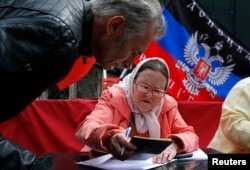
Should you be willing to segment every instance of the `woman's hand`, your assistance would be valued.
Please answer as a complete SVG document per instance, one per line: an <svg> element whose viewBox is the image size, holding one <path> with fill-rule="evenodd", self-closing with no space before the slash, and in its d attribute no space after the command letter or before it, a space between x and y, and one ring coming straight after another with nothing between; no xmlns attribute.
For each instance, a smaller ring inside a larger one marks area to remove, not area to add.
<svg viewBox="0 0 250 170"><path fill-rule="evenodd" d="M109 140L110 145L109 150L112 155L116 158L120 160L125 160L132 156L135 150L137 149L136 146L129 142L131 140L126 138L124 133L115 133ZM121 154L122 150L122 147L125 147L123 154Z"/></svg>
<svg viewBox="0 0 250 170"><path fill-rule="evenodd" d="M171 160L176 156L178 147L176 143L175 144L174 142L170 145L163 151L159 154L153 157L153 162L155 163L159 163L161 164L166 163L166 162Z"/></svg>

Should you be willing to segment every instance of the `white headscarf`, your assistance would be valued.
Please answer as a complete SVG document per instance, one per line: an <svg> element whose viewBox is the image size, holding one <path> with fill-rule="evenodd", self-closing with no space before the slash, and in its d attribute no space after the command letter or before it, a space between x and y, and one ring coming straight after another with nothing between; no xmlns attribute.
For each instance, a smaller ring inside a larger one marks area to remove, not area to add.
<svg viewBox="0 0 250 170"><path fill-rule="evenodd" d="M148 58L141 61L136 66L131 73L124 77L125 78L116 85L119 86L124 89L126 98L129 106L130 106L131 111L135 113L135 122L136 128L139 133L145 133L148 129L150 137L155 138L160 138L160 125L158 119L158 117L162 108L163 102L164 99L162 98L159 104L151 111L147 112L143 112L136 108L133 103L131 98L134 81L134 79L138 71L145 62L152 60L159 60L166 65L167 70L169 68L168 67L166 63L163 59L155 57L151 58ZM169 77L167 79L169 82Z"/></svg>

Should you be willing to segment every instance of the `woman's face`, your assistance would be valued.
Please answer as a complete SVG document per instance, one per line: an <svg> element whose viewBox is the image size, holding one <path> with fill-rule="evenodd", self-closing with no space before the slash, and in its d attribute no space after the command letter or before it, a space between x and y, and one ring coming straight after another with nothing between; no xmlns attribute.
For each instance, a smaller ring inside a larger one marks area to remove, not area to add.
<svg viewBox="0 0 250 170"><path fill-rule="evenodd" d="M137 108L141 111L150 111L154 109L160 102L161 98L164 96L165 92L165 87L167 83L166 77L161 73L150 69L146 69L144 70L138 74L138 76L133 85L133 87L132 100L136 108Z"/></svg>

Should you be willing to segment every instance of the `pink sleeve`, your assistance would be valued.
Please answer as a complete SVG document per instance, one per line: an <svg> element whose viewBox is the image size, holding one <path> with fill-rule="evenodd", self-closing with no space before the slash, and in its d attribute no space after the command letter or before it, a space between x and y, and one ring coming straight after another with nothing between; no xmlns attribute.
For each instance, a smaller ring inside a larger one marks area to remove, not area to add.
<svg viewBox="0 0 250 170"><path fill-rule="evenodd" d="M108 89L103 91L102 95L99 99L94 109L79 126L76 131L76 135L79 140L89 147L97 151L103 152L107 152L109 148L105 148L103 144L109 137L115 133L122 132L126 131L125 130L117 125L114 125L112 121L113 119L113 110L111 105L110 104L111 94Z"/></svg>
<svg viewBox="0 0 250 170"><path fill-rule="evenodd" d="M176 145L177 144L179 148L178 153L183 152L191 152L197 150L199 147L199 138L195 132L194 133L194 129L192 126L188 126L187 124L182 117L178 110L177 104L172 107L167 114L169 115L168 117L171 121L171 134L167 137L176 141Z"/></svg>

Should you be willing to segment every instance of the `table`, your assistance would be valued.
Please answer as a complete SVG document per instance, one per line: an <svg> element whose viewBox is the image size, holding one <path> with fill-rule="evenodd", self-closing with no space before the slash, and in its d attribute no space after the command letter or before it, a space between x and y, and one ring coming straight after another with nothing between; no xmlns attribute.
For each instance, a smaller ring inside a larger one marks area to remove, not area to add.
<svg viewBox="0 0 250 170"><path fill-rule="evenodd" d="M98 168L91 167L80 165L75 164L75 162L83 160L87 160L91 157L90 153L74 152L53 152L49 153L46 153L41 155L38 160L41 162L47 167L52 170L97 170ZM154 169L155 170L204 170L208 170L207 165L208 161L206 160L178 160L173 162ZM202 148L203 151L207 154L219 154L220 152L210 148Z"/></svg>

